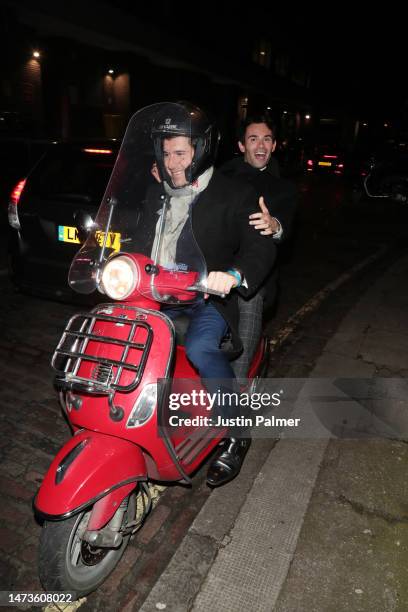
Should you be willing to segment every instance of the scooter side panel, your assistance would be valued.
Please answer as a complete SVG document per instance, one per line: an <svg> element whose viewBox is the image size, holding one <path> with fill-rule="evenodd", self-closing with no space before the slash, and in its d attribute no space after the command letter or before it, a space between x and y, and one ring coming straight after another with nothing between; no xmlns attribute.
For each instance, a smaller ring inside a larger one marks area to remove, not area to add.
<svg viewBox="0 0 408 612"><path fill-rule="evenodd" d="M143 455L139 447L126 440L90 431L81 431L70 439L60 450L53 461L46 475L34 501L34 507L40 513L57 518L79 510L107 494L112 489L146 478L146 467Z"/></svg>

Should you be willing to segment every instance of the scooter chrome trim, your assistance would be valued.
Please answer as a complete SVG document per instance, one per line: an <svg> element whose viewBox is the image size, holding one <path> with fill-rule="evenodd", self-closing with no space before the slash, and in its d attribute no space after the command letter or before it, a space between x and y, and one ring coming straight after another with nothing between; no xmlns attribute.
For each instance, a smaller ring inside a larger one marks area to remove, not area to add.
<svg viewBox="0 0 408 612"><path fill-rule="evenodd" d="M32 506L36 516L42 520L53 521L57 521L66 519L81 512L94 505L98 501L121 487L134 483L147 481L147 476L137 476L137 477L126 480L116 484L107 490L92 498L83 504L68 512L60 514L49 514L38 509L35 504L38 493L35 495L32 501Z"/></svg>
<svg viewBox="0 0 408 612"><path fill-rule="evenodd" d="M56 373L55 382L58 387L67 390L74 390L91 394L104 394L111 395L114 391L131 392L140 384L149 354L153 338L153 332L151 326L145 321L137 317L141 309L123 304L105 304L96 307L88 313L79 313L70 318L52 357L51 365ZM115 345L122 348L122 353L119 359L113 359L94 354L89 349L90 342L109 345ZM96 333L96 325L101 322L127 327L127 337L123 339ZM147 337L145 343L135 342L134 338L139 328L147 330ZM88 365L95 364L90 377L78 375L82 364ZM138 366L128 361L130 351L142 351ZM133 378L131 383L126 385L119 383L124 372L132 372ZM133 313L135 317L127 317L126 314L120 315L106 314L108 310L116 311L121 309Z"/></svg>
<svg viewBox="0 0 408 612"><path fill-rule="evenodd" d="M181 466L179 458L167 432L164 429L163 434L163 438L165 445L170 457L182 478L179 482L183 484L192 485L192 480L186 473ZM176 342L176 329L173 321L162 312L157 312L158 315L165 320L171 332L171 345L169 353L169 358L165 374L165 378L168 379L174 365ZM160 422L161 416L164 409L164 404L168 397L168 386L165 392L158 394L159 400L157 406L157 417Z"/></svg>

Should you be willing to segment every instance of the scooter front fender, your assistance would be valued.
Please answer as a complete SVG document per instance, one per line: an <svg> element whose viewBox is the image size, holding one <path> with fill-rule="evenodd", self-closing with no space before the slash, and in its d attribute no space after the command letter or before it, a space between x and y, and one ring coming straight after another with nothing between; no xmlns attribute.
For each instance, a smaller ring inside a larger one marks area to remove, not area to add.
<svg viewBox="0 0 408 612"><path fill-rule="evenodd" d="M59 520L76 513L94 504L103 497L109 496L112 509L133 489L137 480L146 480L147 474L144 456L140 448L127 440L92 431L82 430L72 437L60 450L53 461L34 500L34 507L38 515L48 520Z"/></svg>

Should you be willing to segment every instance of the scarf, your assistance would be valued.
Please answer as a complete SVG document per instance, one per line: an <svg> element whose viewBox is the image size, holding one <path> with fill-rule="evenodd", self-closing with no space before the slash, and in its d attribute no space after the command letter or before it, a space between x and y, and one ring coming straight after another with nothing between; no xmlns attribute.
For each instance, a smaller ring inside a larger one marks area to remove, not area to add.
<svg viewBox="0 0 408 612"><path fill-rule="evenodd" d="M164 189L166 194L170 196L170 201L167 207L164 225L162 229L161 236L159 236L159 230L161 222L162 211L159 212L159 217L156 227L156 233L151 254L153 259L159 239L160 240L157 263L171 269L176 263L176 258L177 242L186 223L189 219L189 215L192 204L199 194L206 189L213 174L213 166L204 171L193 184L176 189L172 188L167 182L164 182Z"/></svg>

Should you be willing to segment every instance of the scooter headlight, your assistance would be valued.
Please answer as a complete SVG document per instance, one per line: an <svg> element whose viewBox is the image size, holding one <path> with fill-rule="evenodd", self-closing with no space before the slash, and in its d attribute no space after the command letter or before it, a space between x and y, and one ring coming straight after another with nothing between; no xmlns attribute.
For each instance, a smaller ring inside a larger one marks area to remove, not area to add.
<svg viewBox="0 0 408 612"><path fill-rule="evenodd" d="M139 396L135 403L126 425L127 428L132 428L140 426L146 423L152 415L157 403L157 383L152 383L146 385Z"/></svg>
<svg viewBox="0 0 408 612"><path fill-rule="evenodd" d="M126 256L117 256L106 264L103 270L101 281L103 291L111 298L117 300L122 300L127 298L135 289L138 278L137 268L133 260Z"/></svg>

